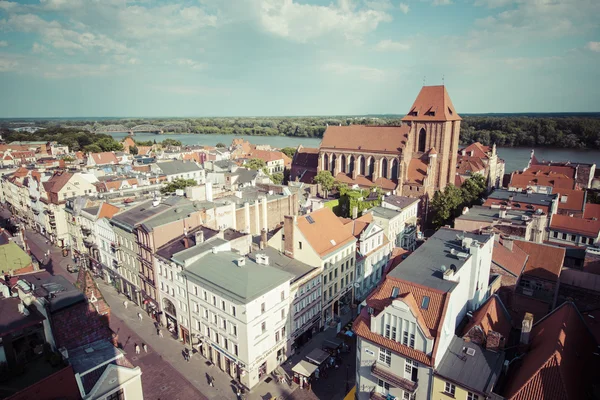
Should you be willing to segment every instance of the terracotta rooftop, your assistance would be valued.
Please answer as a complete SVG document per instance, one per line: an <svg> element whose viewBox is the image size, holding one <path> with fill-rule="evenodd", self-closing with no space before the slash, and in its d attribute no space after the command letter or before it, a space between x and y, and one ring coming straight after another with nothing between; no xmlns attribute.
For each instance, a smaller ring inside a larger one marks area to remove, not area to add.
<svg viewBox="0 0 600 400"><path fill-rule="evenodd" d="M283 153L279 151L275 151L263 150L252 149L249 153L250 158L257 158L267 162L281 160L283 160L285 164L291 162L291 159Z"/></svg>
<svg viewBox="0 0 600 400"><path fill-rule="evenodd" d="M559 194L558 203L558 210L577 211L583 211L585 203L585 191L581 190L572 190L563 188L560 188L553 190L553 192Z"/></svg>
<svg viewBox="0 0 600 400"><path fill-rule="evenodd" d="M421 185L423 184L427 173L427 164L423 160L414 158L410 160L409 165L407 171L407 179L405 183L409 184L413 183Z"/></svg>
<svg viewBox="0 0 600 400"><path fill-rule="evenodd" d="M479 326L487 336L490 330L500 333L503 337L508 339L512 328L512 321L509 313L500 299L497 295L493 295L473 313L472 318L464 329L462 334L465 335L475 326Z"/></svg>
<svg viewBox="0 0 600 400"><path fill-rule="evenodd" d="M461 175L467 175L473 173L479 172L485 170L485 166L481 160L481 158L474 157L468 156L463 156L459 155L457 158L457 168L456 172Z"/></svg>
<svg viewBox="0 0 600 400"><path fill-rule="evenodd" d="M408 139L408 133L411 128L407 125L403 125L399 127L368 126L362 125L351 125L349 126L331 126L327 127L320 145L320 149L347 149L358 150L361 152L389 153L398 154L404 148Z"/></svg>
<svg viewBox="0 0 600 400"><path fill-rule="evenodd" d="M404 301L415 315L419 325L426 336L433 338L438 337L449 298L447 294L429 288L388 276L380 286L374 290L367 300L367 305L373 308L375 314L380 312L394 301ZM388 348L397 353L407 356L427 365L433 365L433 359L426 354L370 331L370 316L365 307L353 325L353 331L358 335L374 343ZM392 300L392 293L395 286L399 289L398 298ZM424 297L430 298L426 308L421 307Z"/></svg>
<svg viewBox="0 0 600 400"><path fill-rule="evenodd" d="M373 221L373 215L370 213L368 213L354 220L350 219L343 218L339 218L345 226L349 229L353 236L354 236L358 239L361 234Z"/></svg>
<svg viewBox="0 0 600 400"><path fill-rule="evenodd" d="M558 247L542 244L517 240L513 245L518 247L529 255L527 261L523 274L537 277L548 280L557 281L560 275L565 255L565 249Z"/></svg>
<svg viewBox="0 0 600 400"><path fill-rule="evenodd" d="M554 192L557 192L559 188L560 190L567 189L571 190L575 188L575 181L564 174L552 172L543 172L541 171L533 172L527 171L516 171L511 174L511 178L510 187L521 189L527 189L528 187L539 186L549 186L555 188Z"/></svg>
<svg viewBox="0 0 600 400"><path fill-rule="evenodd" d="M351 186L355 184L361 187L372 187L377 186L384 190L392 190L396 189L397 185L394 181L384 178L379 178L374 182L368 178L361 175L359 175L354 179L348 175L344 173L339 173L334 177L340 182L345 183Z"/></svg>
<svg viewBox="0 0 600 400"><path fill-rule="evenodd" d="M600 220L596 220L573 217L565 215L553 215L551 220L550 229L557 230L557 231L566 232L585 235L583 236L597 237L600 231Z"/></svg>
<svg viewBox="0 0 600 400"><path fill-rule="evenodd" d="M318 155L320 150L317 148L307 148L300 146L294 156L293 161L293 165L296 166L308 168L317 168L318 164Z"/></svg>
<svg viewBox="0 0 600 400"><path fill-rule="evenodd" d="M491 151L491 147L482 145L480 142L475 142L464 148L459 150L459 154L465 153L465 157L473 157L481 159L484 158L488 158L487 153Z"/></svg>
<svg viewBox="0 0 600 400"><path fill-rule="evenodd" d="M600 220L600 204L586 203L585 206L583 217L587 219L590 219L595 218Z"/></svg>
<svg viewBox="0 0 600 400"><path fill-rule="evenodd" d="M73 175L73 174L65 171L61 171L55 173L49 180L43 183L44 188L48 192L56 194L65 186Z"/></svg>
<svg viewBox="0 0 600 400"><path fill-rule="evenodd" d="M336 216L331 209L324 207L305 216L298 216L297 223L298 228L314 250L321 256L325 256L337 249L351 242L356 240L352 234Z"/></svg>
<svg viewBox="0 0 600 400"><path fill-rule="evenodd" d="M502 244L495 240L492 257L492 262L502 268L516 277L520 277L525 267L528 256L520 247L513 244L512 250L510 250Z"/></svg>
<svg viewBox="0 0 600 400"><path fill-rule="evenodd" d="M529 172L536 172L538 171L547 173L550 172L557 174L562 174L572 179L575 179L576 168L572 166L567 166L545 165L538 165L533 163L527 170Z"/></svg>
<svg viewBox="0 0 600 400"><path fill-rule="evenodd" d="M99 212L97 216L97 219L107 218L111 219L114 215L120 211L120 208L111 204L107 203L103 203L101 204Z"/></svg>
<svg viewBox="0 0 600 400"><path fill-rule="evenodd" d="M452 121L461 120L453 105L444 85L440 86L423 86L415 101L407 114L401 119L404 121Z"/></svg>
<svg viewBox="0 0 600 400"><path fill-rule="evenodd" d="M597 350L597 344L592 334L586 325L583 318L573 303L569 302L563 304L538 322L534 324L530 338L530 347L521 362L510 368L504 395L508 400L575 400L591 398L589 391L597 380L600 365L598 356L594 354Z"/></svg>
<svg viewBox="0 0 600 400"><path fill-rule="evenodd" d="M97 165L118 164L118 161L115 154L112 152L103 152L101 153L91 153L90 155L96 164Z"/></svg>

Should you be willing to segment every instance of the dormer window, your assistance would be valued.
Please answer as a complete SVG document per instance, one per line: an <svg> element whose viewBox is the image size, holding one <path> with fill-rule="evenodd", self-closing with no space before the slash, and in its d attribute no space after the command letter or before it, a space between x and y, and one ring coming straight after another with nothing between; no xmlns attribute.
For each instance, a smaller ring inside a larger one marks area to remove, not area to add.
<svg viewBox="0 0 600 400"><path fill-rule="evenodd" d="M428 296L424 296L422 300L421 307L423 310L427 310L430 302L430 297Z"/></svg>

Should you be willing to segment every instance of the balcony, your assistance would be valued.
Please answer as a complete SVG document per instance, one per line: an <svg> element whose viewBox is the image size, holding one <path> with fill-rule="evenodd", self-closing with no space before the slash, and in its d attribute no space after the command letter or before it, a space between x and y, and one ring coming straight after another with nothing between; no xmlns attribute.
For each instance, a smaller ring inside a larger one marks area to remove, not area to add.
<svg viewBox="0 0 600 400"><path fill-rule="evenodd" d="M120 249L120 244L119 244L115 242L111 242L111 250L112 248L114 252L115 251L119 249Z"/></svg>
<svg viewBox="0 0 600 400"><path fill-rule="evenodd" d="M118 268L122 266L122 261L115 259L113 259L113 266L116 268Z"/></svg>
<svg viewBox="0 0 600 400"><path fill-rule="evenodd" d="M91 229L87 227L83 226L81 226L81 231L84 236L89 236L91 233Z"/></svg>
<svg viewBox="0 0 600 400"><path fill-rule="evenodd" d="M40 211L39 213L39 210L35 209L32 209L32 211L35 215L39 215Z"/></svg>
<svg viewBox="0 0 600 400"><path fill-rule="evenodd" d="M52 218L49 222L50 226L55 227L56 225L56 221L53 219Z"/></svg>
<svg viewBox="0 0 600 400"><path fill-rule="evenodd" d="M418 382L414 382L408 379L399 376L393 373L389 370L381 366L376 363L371 366L371 371L372 375L381 379L389 383L394 386L410 392L412 393L415 392L418 386Z"/></svg>
<svg viewBox="0 0 600 400"><path fill-rule="evenodd" d="M373 389L370 394L370 399L373 400L388 400L388 395L383 394L376 391L376 389Z"/></svg>

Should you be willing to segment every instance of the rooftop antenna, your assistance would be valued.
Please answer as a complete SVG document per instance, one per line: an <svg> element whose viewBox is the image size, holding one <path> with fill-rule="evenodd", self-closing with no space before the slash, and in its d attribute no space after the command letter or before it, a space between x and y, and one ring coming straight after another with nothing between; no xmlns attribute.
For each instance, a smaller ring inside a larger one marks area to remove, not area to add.
<svg viewBox="0 0 600 400"><path fill-rule="evenodd" d="M424 75L423 80L423 85L424 87L426 82L426 78Z"/></svg>
<svg viewBox="0 0 600 400"><path fill-rule="evenodd" d="M443 73L442 78L442 85L446 84L445 83L445 76Z"/></svg>

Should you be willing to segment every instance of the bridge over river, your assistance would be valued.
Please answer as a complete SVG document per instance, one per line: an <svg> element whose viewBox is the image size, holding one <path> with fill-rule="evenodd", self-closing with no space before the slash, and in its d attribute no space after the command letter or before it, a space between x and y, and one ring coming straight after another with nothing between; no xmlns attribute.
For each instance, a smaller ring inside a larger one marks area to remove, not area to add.
<svg viewBox="0 0 600 400"><path fill-rule="evenodd" d="M184 126L176 124L160 125L146 124L134 126L129 128L123 125L119 124L114 125L98 125L94 127L93 132L96 133L124 132L128 132L131 134L142 132L161 134L165 132L181 130L181 128L188 129Z"/></svg>

